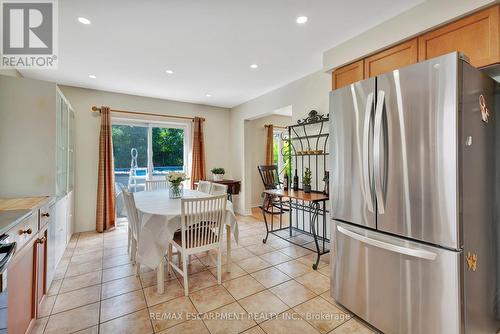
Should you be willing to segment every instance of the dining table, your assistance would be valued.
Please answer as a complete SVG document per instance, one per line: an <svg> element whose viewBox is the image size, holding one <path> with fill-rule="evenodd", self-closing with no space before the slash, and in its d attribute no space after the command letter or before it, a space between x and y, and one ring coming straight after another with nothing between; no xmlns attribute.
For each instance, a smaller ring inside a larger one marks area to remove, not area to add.
<svg viewBox="0 0 500 334"><path fill-rule="evenodd" d="M182 197L180 198L170 198L168 189L161 189L159 190L135 192L134 197L135 202L138 213L140 226L139 231L136 261L150 268L157 270L157 286L158 293L164 293L164 258L170 243L173 239L174 233L181 230L181 198L198 198L213 196L196 190L184 189ZM226 207L226 214L224 222L226 230L226 242L227 262L226 269L229 273L231 266L231 234L238 244L238 224L234 212L232 203L227 200Z"/></svg>

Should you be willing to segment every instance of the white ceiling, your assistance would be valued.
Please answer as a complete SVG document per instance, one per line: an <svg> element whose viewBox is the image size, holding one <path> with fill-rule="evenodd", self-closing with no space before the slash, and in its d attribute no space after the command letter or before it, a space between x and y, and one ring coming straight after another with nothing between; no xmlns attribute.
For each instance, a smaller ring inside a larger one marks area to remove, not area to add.
<svg viewBox="0 0 500 334"><path fill-rule="evenodd" d="M226 107L232 107L318 70L322 67L322 52L418 4L421 0L229 0L152 0L146 1L124 0L59 0L59 68L55 70L22 70L22 76L53 81L62 84ZM294 20L302 14L310 19L305 25L299 26ZM81 16L91 19L92 25L83 25L76 20ZM258 69L250 69L249 64L258 63ZM175 72L171 75L164 73L168 68ZM89 79L89 74L97 75L97 79Z"/></svg>

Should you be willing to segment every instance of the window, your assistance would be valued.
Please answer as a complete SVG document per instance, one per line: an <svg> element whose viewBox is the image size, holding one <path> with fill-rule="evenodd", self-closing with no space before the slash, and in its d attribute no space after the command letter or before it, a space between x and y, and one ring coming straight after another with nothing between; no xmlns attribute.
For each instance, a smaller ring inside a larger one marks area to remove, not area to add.
<svg viewBox="0 0 500 334"><path fill-rule="evenodd" d="M280 176L285 174L285 170L290 177L290 168L288 162L288 153L289 155L288 143L286 140L288 136L287 132L282 130L276 130L273 135L273 163L278 166L278 172Z"/></svg>
<svg viewBox="0 0 500 334"><path fill-rule="evenodd" d="M187 173L188 149L186 137L188 125L180 123L147 123L117 119L113 120L112 131L115 174L115 182L129 187L132 191L143 190L146 179L162 178L170 171L183 171Z"/></svg>

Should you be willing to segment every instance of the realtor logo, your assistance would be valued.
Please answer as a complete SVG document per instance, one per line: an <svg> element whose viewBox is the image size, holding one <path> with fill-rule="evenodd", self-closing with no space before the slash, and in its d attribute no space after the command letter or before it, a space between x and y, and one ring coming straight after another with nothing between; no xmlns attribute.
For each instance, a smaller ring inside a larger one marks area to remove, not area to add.
<svg viewBox="0 0 500 334"><path fill-rule="evenodd" d="M34 69L47 68L57 68L57 62L56 49L57 43L57 15L56 11L57 5L56 0L34 1L29 2L10 0L0 0L2 24L1 25L1 63L0 68Z"/></svg>

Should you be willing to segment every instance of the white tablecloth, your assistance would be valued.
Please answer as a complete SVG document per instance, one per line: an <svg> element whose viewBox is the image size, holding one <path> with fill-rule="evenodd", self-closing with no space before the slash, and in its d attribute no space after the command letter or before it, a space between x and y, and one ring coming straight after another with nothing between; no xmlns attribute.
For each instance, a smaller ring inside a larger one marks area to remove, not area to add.
<svg viewBox="0 0 500 334"><path fill-rule="evenodd" d="M169 199L168 190L146 191L133 193L141 224L138 245L137 260L141 265L145 265L152 269L156 268L165 254L175 232L181 228L180 216L181 214L181 199ZM226 208L227 213L226 215L225 224L230 226L236 242L238 242L238 225L234 213L232 203L228 201ZM195 190L184 190L184 198L197 198L211 196Z"/></svg>

